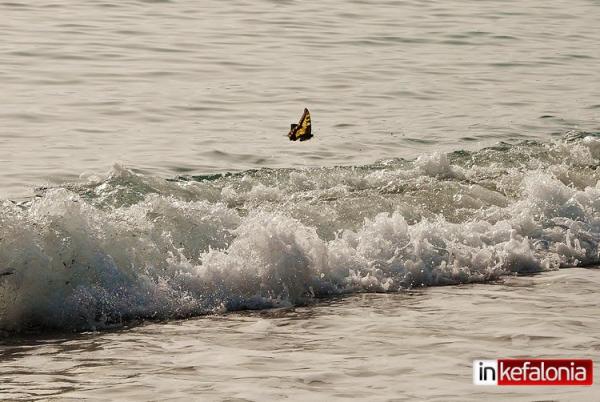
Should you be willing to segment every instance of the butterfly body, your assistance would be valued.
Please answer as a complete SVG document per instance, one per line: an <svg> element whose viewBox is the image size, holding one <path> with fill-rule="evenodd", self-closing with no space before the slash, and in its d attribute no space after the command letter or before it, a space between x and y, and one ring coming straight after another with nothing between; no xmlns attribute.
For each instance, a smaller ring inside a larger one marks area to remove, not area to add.
<svg viewBox="0 0 600 402"><path fill-rule="evenodd" d="M307 140L313 137L311 130L312 130L310 113L306 107L302 116L298 124L291 124L290 130L288 134L288 138L292 141L298 140L303 141Z"/></svg>

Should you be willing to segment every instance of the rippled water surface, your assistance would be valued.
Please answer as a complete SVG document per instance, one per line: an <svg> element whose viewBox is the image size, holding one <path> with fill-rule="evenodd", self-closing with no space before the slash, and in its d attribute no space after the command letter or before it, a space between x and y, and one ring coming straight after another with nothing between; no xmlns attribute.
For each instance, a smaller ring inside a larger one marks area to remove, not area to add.
<svg viewBox="0 0 600 402"><path fill-rule="evenodd" d="M0 83L3 101L0 110L0 192L4 195L25 194L31 186L75 178L84 171L106 172L115 161L148 173L167 177L183 172L206 173L262 167L353 165L390 157L413 157L432 148L447 150L473 148L503 140L551 137L572 129L598 129L600 110L600 30L598 1L588 0L541 2L531 1L215 1L97 1L75 2L42 0L34 2L0 2ZM285 136L290 122L296 121L305 105L311 109L317 137L301 146L290 146Z"/></svg>
<svg viewBox="0 0 600 402"><path fill-rule="evenodd" d="M472 401L491 400L532 401L598 401L598 387L476 387L471 384L471 359L484 357L523 356L563 357L567 355L595 357L600 349L600 326L596 317L598 304L588 296L600 286L600 273L596 270L571 269L536 277L512 279L503 284L437 288L395 295L363 295L320 303L313 307L230 315L148 325L129 330L110 333L16 341L2 347L0 375L4 397L14 399L115 400L279 400L304 401L315 398L336 401L353 400L376 401Z"/></svg>
<svg viewBox="0 0 600 402"><path fill-rule="evenodd" d="M600 2L596 1L219 1L0 1L0 399L227 400L450 400L598 401L598 388L482 388L471 385L472 358L539 357L596 358L600 349L597 294L600 253ZM305 107L311 109L315 139L291 144L285 135Z"/></svg>

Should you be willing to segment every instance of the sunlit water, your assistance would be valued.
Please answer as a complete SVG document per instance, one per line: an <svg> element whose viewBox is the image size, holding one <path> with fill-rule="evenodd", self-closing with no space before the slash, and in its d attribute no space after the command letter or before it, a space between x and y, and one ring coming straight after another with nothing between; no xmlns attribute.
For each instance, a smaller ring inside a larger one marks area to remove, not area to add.
<svg viewBox="0 0 600 402"><path fill-rule="evenodd" d="M0 399L112 399L301 400L318 399L403 400L597 400L596 387L555 389L484 389L471 386L471 359L523 356L596 358L600 347L596 300L600 257L600 23L600 3L592 1L347 2L329 1L160 1L0 3L0 88L0 302ZM284 135L306 106L312 111L315 139L291 144Z"/></svg>
<svg viewBox="0 0 600 402"><path fill-rule="evenodd" d="M236 314L149 325L121 331L70 337L59 336L10 342L2 348L1 388L5 398L80 400L84 399L155 400L280 400L305 401L317 397L323 400L413 401L418 400L441 401L515 400L520 401L598 401L597 387L511 388L476 387L471 384L471 359L525 356L563 357L568 356L597 356L600 346L600 325L597 319L597 302L591 297L600 285L600 273L596 270L570 269L540 276L512 279L503 284L432 288L401 294L358 295L338 300L325 301L311 307Z"/></svg>
<svg viewBox="0 0 600 402"><path fill-rule="evenodd" d="M83 171L104 172L115 162L166 177L182 172L207 173L262 167L314 166L367 163L387 157L412 157L432 149L476 148L502 140L551 138L572 129L597 129L600 110L598 3L591 0L540 2L530 1L270 1L132 1L74 2L45 0L33 2L12 1L0 4L0 81L3 101L0 110L0 190L5 195L26 192L28 187L77 177ZM305 105L312 111L317 138L300 146L290 146L285 136L290 123L298 119Z"/></svg>

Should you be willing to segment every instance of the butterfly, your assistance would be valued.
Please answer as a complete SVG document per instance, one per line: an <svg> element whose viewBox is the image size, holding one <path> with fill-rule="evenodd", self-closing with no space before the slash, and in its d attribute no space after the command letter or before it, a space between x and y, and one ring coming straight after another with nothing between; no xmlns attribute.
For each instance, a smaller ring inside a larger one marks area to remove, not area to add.
<svg viewBox="0 0 600 402"><path fill-rule="evenodd" d="M291 141L295 141L297 140L304 141L309 139L313 137L311 130L311 118L309 110L305 108L302 116L298 124L291 124L291 127L288 136Z"/></svg>

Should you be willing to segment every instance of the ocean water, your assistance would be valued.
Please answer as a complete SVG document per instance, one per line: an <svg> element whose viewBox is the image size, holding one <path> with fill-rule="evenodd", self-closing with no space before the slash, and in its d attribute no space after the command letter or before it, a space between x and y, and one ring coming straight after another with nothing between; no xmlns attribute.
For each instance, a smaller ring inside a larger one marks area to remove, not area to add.
<svg viewBox="0 0 600 402"><path fill-rule="evenodd" d="M600 347L597 293L600 252L600 31L598 2L464 1L211 1L161 1L0 3L0 81L4 98L0 116L0 399L231 400L305 400L309 398L373 400L597 400L596 388L483 390L470 384L472 359L528 356L596 358ZM301 143L288 142L286 132L306 106L312 111L314 139Z"/></svg>
<svg viewBox="0 0 600 402"><path fill-rule="evenodd" d="M155 323L114 332L86 333L75 336L58 335L14 340L2 348L1 385L5 399L44 400L281 400L304 401L313 398L336 401L355 400L382 401L479 401L483 400L548 401L598 401L598 387L478 387L471 384L471 358L541 354L547 356L596 356L600 347L598 337L597 302L590 298L600 284L600 271L576 268L530 277L511 278L501 284L423 288L403 293L370 293L351 295L345 298L323 300L313 306L218 315L199 319Z"/></svg>

